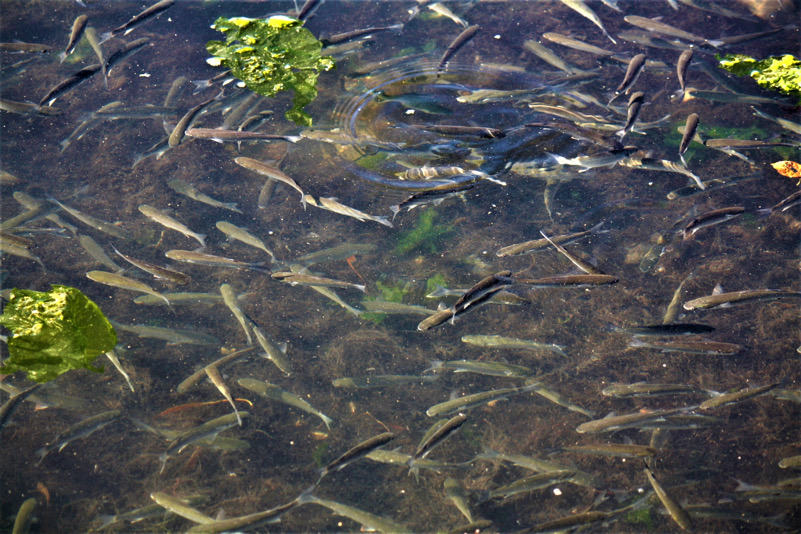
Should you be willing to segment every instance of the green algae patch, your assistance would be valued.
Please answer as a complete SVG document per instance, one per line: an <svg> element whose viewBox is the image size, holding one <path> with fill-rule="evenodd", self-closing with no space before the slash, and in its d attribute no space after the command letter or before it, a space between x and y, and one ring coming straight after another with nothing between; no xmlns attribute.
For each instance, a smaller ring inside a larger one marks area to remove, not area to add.
<svg viewBox="0 0 801 534"><path fill-rule="evenodd" d="M312 125L312 117L302 109L317 97L317 81L319 72L333 69L336 65L332 58L321 56L322 43L308 30L303 27L301 21L287 16L274 16L265 20L240 17L229 18L219 17L211 27L225 34L225 41L209 41L205 47L213 57L206 60L211 66L225 66L251 90L262 95L272 97L283 91L294 91L293 106L284 116L289 120L307 127Z"/></svg>
<svg viewBox="0 0 801 534"><path fill-rule="evenodd" d="M90 364L99 356L113 349L117 342L116 332L98 306L76 288L54 284L49 292L13 289L9 301L0 317L0 324L13 332L8 339L8 349L10 356L0 368L0 374L9 374L19 371L25 371L30 379L40 383L52 380L61 374L74 369L88 369L95 372L103 372L103 367L97 368Z"/></svg>
<svg viewBox="0 0 801 534"><path fill-rule="evenodd" d="M749 76L755 80L760 87L776 91L793 97L801 105L801 61L789 54L769 57L763 60L758 60L744 55L728 54L724 56L716 55L720 67L737 76Z"/></svg>
<svg viewBox="0 0 801 534"><path fill-rule="evenodd" d="M405 254L414 250L419 249L433 253L437 251L436 246L436 242L438 238L453 231L453 227L449 225L437 225L433 223L436 216L436 210L431 208L421 213L416 226L411 230L402 234L399 239L397 245L394 250L396 254Z"/></svg>

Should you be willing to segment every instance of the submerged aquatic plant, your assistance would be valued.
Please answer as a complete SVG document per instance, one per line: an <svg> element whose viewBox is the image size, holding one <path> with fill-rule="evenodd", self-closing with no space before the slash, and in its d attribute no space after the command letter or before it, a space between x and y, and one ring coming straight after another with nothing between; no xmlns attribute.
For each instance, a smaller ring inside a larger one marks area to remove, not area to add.
<svg viewBox="0 0 801 534"><path fill-rule="evenodd" d="M432 253L436 252L436 240L441 236L453 231L453 227L449 225L435 225L434 220L436 216L436 211L433 207L421 213L416 226L411 230L401 235L395 250L396 254L404 254L416 249L420 248Z"/></svg>
<svg viewBox="0 0 801 534"><path fill-rule="evenodd" d="M321 56L322 43L308 30L302 27L302 21L279 14L265 20L240 17L219 17L211 27L225 34L226 41L209 41L205 49L214 56L206 61L211 65L226 67L251 90L262 95L272 97L281 91L294 90L293 106L284 116L299 125L312 126L312 117L302 109L317 97L317 79L320 71L328 71L335 67L333 58Z"/></svg>
<svg viewBox="0 0 801 534"><path fill-rule="evenodd" d="M737 76L751 76L761 87L792 96L801 104L801 61L789 54L769 57L763 60L758 60L744 55L728 54L724 56L716 55L720 67Z"/></svg>
<svg viewBox="0 0 801 534"><path fill-rule="evenodd" d="M13 289L9 301L0 317L0 324L11 330L12 334L8 339L8 348L10 356L0 368L0 374L9 374L19 371L27 372L28 378L37 382L47 382L70 370L84 368L96 372L103 372L103 367L97 368L90 364L99 356L113 349L117 342L116 332L98 306L77 289L61 285L53 285L49 292Z"/></svg>

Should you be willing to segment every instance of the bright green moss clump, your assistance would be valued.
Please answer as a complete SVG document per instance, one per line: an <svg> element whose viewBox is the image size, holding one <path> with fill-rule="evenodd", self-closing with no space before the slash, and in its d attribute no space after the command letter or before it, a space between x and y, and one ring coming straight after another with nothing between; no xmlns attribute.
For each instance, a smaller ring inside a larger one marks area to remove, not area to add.
<svg viewBox="0 0 801 534"><path fill-rule="evenodd" d="M83 368L102 373L102 368L95 368L91 364L97 357L114 348L117 342L117 336L112 326L98 306L76 288L54 284L49 292L14 289L3 313L0 317L0 324L13 332L8 339L8 349L10 356L0 368L0 374L9 374L19 371L27 372L28 378L37 382L47 382L70 370Z"/></svg>
<svg viewBox="0 0 801 534"><path fill-rule="evenodd" d="M781 56L772 56L760 61L747 56L729 54L724 56L716 55L720 67L737 76L751 76L761 87L792 96L801 104L801 61L789 54Z"/></svg>
<svg viewBox="0 0 801 534"><path fill-rule="evenodd" d="M334 59L321 56L322 43L308 30L302 27L302 21L286 16L273 16L266 20L241 17L228 18L220 17L212 27L225 35L226 41L209 41L206 46L208 52L214 56L206 61L213 66L224 66L250 89L259 94L271 97L282 91L294 90L293 107L285 114L286 118L300 125L312 126L312 117L302 109L317 97L317 79L320 71L327 71L335 67Z"/></svg>

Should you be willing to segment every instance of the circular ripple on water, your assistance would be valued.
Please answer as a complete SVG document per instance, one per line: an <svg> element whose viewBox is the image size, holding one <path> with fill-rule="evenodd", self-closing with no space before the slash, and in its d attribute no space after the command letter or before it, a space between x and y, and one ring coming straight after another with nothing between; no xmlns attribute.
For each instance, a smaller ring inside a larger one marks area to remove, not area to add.
<svg viewBox="0 0 801 534"><path fill-rule="evenodd" d="M334 112L340 138L338 144L342 165L351 173L380 188L410 192L447 191L501 183L513 161L548 161L547 153L569 153L576 142L564 135L549 130L523 127L527 123L536 122L541 118L526 106L532 100L551 102L557 90L542 79L524 72L513 72L477 65L452 64L444 71L439 71L437 64L417 60L365 79L352 78L348 83L350 90L361 89L356 95L339 103ZM411 167L461 167L466 172L421 179L403 177L402 173ZM476 126L500 130L503 134L493 138L431 131L438 126ZM478 103L468 101L476 90L522 91L514 97Z"/></svg>

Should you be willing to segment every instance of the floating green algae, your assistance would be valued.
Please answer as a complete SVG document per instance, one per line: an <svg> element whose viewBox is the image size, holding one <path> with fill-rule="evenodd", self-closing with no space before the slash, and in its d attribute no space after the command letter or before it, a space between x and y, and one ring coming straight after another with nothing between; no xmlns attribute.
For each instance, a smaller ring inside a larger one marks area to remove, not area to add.
<svg viewBox="0 0 801 534"><path fill-rule="evenodd" d="M317 97L317 81L319 72L333 69L335 65L333 58L321 56L322 43L308 30L302 27L302 21L287 16L279 15L265 19L254 19L242 17L218 18L212 27L225 35L226 41L209 41L205 49L214 56L207 61L211 66L225 66L250 89L259 94L271 97L282 91L294 90L293 106L284 116L299 125L312 126L312 117L302 109Z"/></svg>

